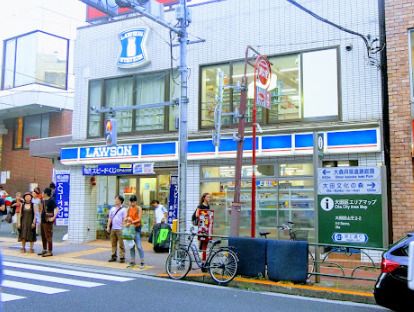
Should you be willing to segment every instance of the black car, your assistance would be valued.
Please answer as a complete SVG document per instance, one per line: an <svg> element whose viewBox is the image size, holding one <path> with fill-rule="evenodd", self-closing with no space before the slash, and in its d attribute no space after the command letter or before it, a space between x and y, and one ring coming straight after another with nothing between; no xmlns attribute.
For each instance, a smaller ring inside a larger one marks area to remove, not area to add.
<svg viewBox="0 0 414 312"><path fill-rule="evenodd" d="M377 304L396 311L414 311L414 291L408 288L407 274L408 262L409 243L414 241L414 233L410 233L392 246L382 254L381 273L375 285L374 294Z"/></svg>

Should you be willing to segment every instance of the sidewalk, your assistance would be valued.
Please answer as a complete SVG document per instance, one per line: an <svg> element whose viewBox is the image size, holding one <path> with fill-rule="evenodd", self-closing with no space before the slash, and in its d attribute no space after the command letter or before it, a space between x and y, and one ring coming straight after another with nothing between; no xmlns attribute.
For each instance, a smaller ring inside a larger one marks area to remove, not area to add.
<svg viewBox="0 0 414 312"><path fill-rule="evenodd" d="M111 254L111 249L109 240L98 240L82 244L73 244L66 242L54 242L54 256L42 258L36 254L20 253L20 245L14 237L5 237L3 232L0 238L0 248L4 256L11 256L29 260L38 260L93 267L116 269L142 274L167 278L165 271L165 261L168 255L167 253L155 253L152 249L152 245L147 242L145 237L143 240L143 245L145 252L145 266L142 270L138 266L133 268L127 268L127 264L122 264L118 262L107 262ZM267 291L288 294L338 300L342 300L374 304L375 302L372 293L374 282L368 282L356 280L345 280L337 278L322 278L322 283L314 284L300 285L287 282L275 282L263 279L236 277L230 284L231 287L260 291ZM198 270L194 270L189 273L186 279L203 282L213 283L208 274L208 273L203 274ZM35 252L41 251L41 242L35 242ZM127 250L126 255L126 262L129 263L129 253Z"/></svg>

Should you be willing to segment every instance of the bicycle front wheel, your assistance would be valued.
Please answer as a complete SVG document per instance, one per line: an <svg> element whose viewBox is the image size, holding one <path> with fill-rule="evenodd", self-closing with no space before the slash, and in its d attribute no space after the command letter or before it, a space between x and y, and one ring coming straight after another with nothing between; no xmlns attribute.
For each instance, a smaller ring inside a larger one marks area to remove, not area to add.
<svg viewBox="0 0 414 312"><path fill-rule="evenodd" d="M168 275L171 279L178 280L183 278L187 275L191 268L192 262L191 258L187 250L181 248L171 252L167 258L166 263L166 271Z"/></svg>
<svg viewBox="0 0 414 312"><path fill-rule="evenodd" d="M210 275L215 282L221 285L224 285L228 283L233 280L236 275L238 266L238 259L236 254L232 250L226 249L220 249L214 253L211 258L210 262L208 266Z"/></svg>

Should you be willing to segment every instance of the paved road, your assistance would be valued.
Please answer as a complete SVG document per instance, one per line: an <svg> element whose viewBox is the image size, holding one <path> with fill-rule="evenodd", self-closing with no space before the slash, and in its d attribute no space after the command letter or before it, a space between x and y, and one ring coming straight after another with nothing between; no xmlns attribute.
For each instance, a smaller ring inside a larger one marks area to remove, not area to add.
<svg viewBox="0 0 414 312"><path fill-rule="evenodd" d="M110 311L178 311L182 312L205 311L231 311L244 312L281 311L285 312L296 311L328 311L341 312L384 311L384 309L374 306L314 299L270 293L261 293L195 283L174 281L143 276L130 272L93 270L80 267L58 265L54 266L35 261L30 263L19 262L17 258L4 259L5 279L2 289L2 299L5 312L24 311L97 311L101 312Z"/></svg>

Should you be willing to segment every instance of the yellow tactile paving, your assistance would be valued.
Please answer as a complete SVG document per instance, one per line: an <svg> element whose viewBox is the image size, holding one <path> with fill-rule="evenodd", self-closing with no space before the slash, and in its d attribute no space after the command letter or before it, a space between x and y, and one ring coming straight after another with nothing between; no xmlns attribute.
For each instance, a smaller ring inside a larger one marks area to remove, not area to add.
<svg viewBox="0 0 414 312"><path fill-rule="evenodd" d="M354 291L343 289L325 287L310 285L300 285L291 283L281 282L277 282L266 280L258 280L240 277L235 277L234 281L240 282L248 284L255 284L271 286L275 286L287 288L299 289L303 289L313 291L333 292L334 293L350 295L366 297L373 297L373 293L358 291ZM196 277L209 276L208 274L204 273L194 273L186 275L189 277ZM163 273L156 276L163 277L168 277L167 273Z"/></svg>
<svg viewBox="0 0 414 312"><path fill-rule="evenodd" d="M74 252L62 253L62 257L63 256L66 258L75 258L85 256L108 251L108 248L94 248L94 249L79 251Z"/></svg>
<svg viewBox="0 0 414 312"><path fill-rule="evenodd" d="M82 265L96 266L101 267L117 269L127 269L127 263L111 262L107 262L96 260L87 259L83 259L75 257L68 257L67 254L59 255L55 255L51 257L40 257L35 253L32 254L28 253L21 254L18 250L6 250L8 249L2 251L3 254L7 256L12 256L29 259L42 259L42 261L58 262L62 263ZM132 268L128 268L128 270L133 270L138 272L148 270L154 268L153 266L145 265L145 267L141 269L139 266ZM96 248L99 250L95 252L102 252L102 248ZM76 254L75 252L71 254ZM103 250L106 251L106 249Z"/></svg>
<svg viewBox="0 0 414 312"><path fill-rule="evenodd" d="M235 280L240 282L251 283L266 285L271 285L289 288L304 289L314 291L319 291L332 292L360 296L369 297L373 297L373 294L368 292L354 291L343 289L339 289L335 288L325 287L310 285L300 285L291 283L281 282L275 282L264 280L254 280L240 277L236 277Z"/></svg>

